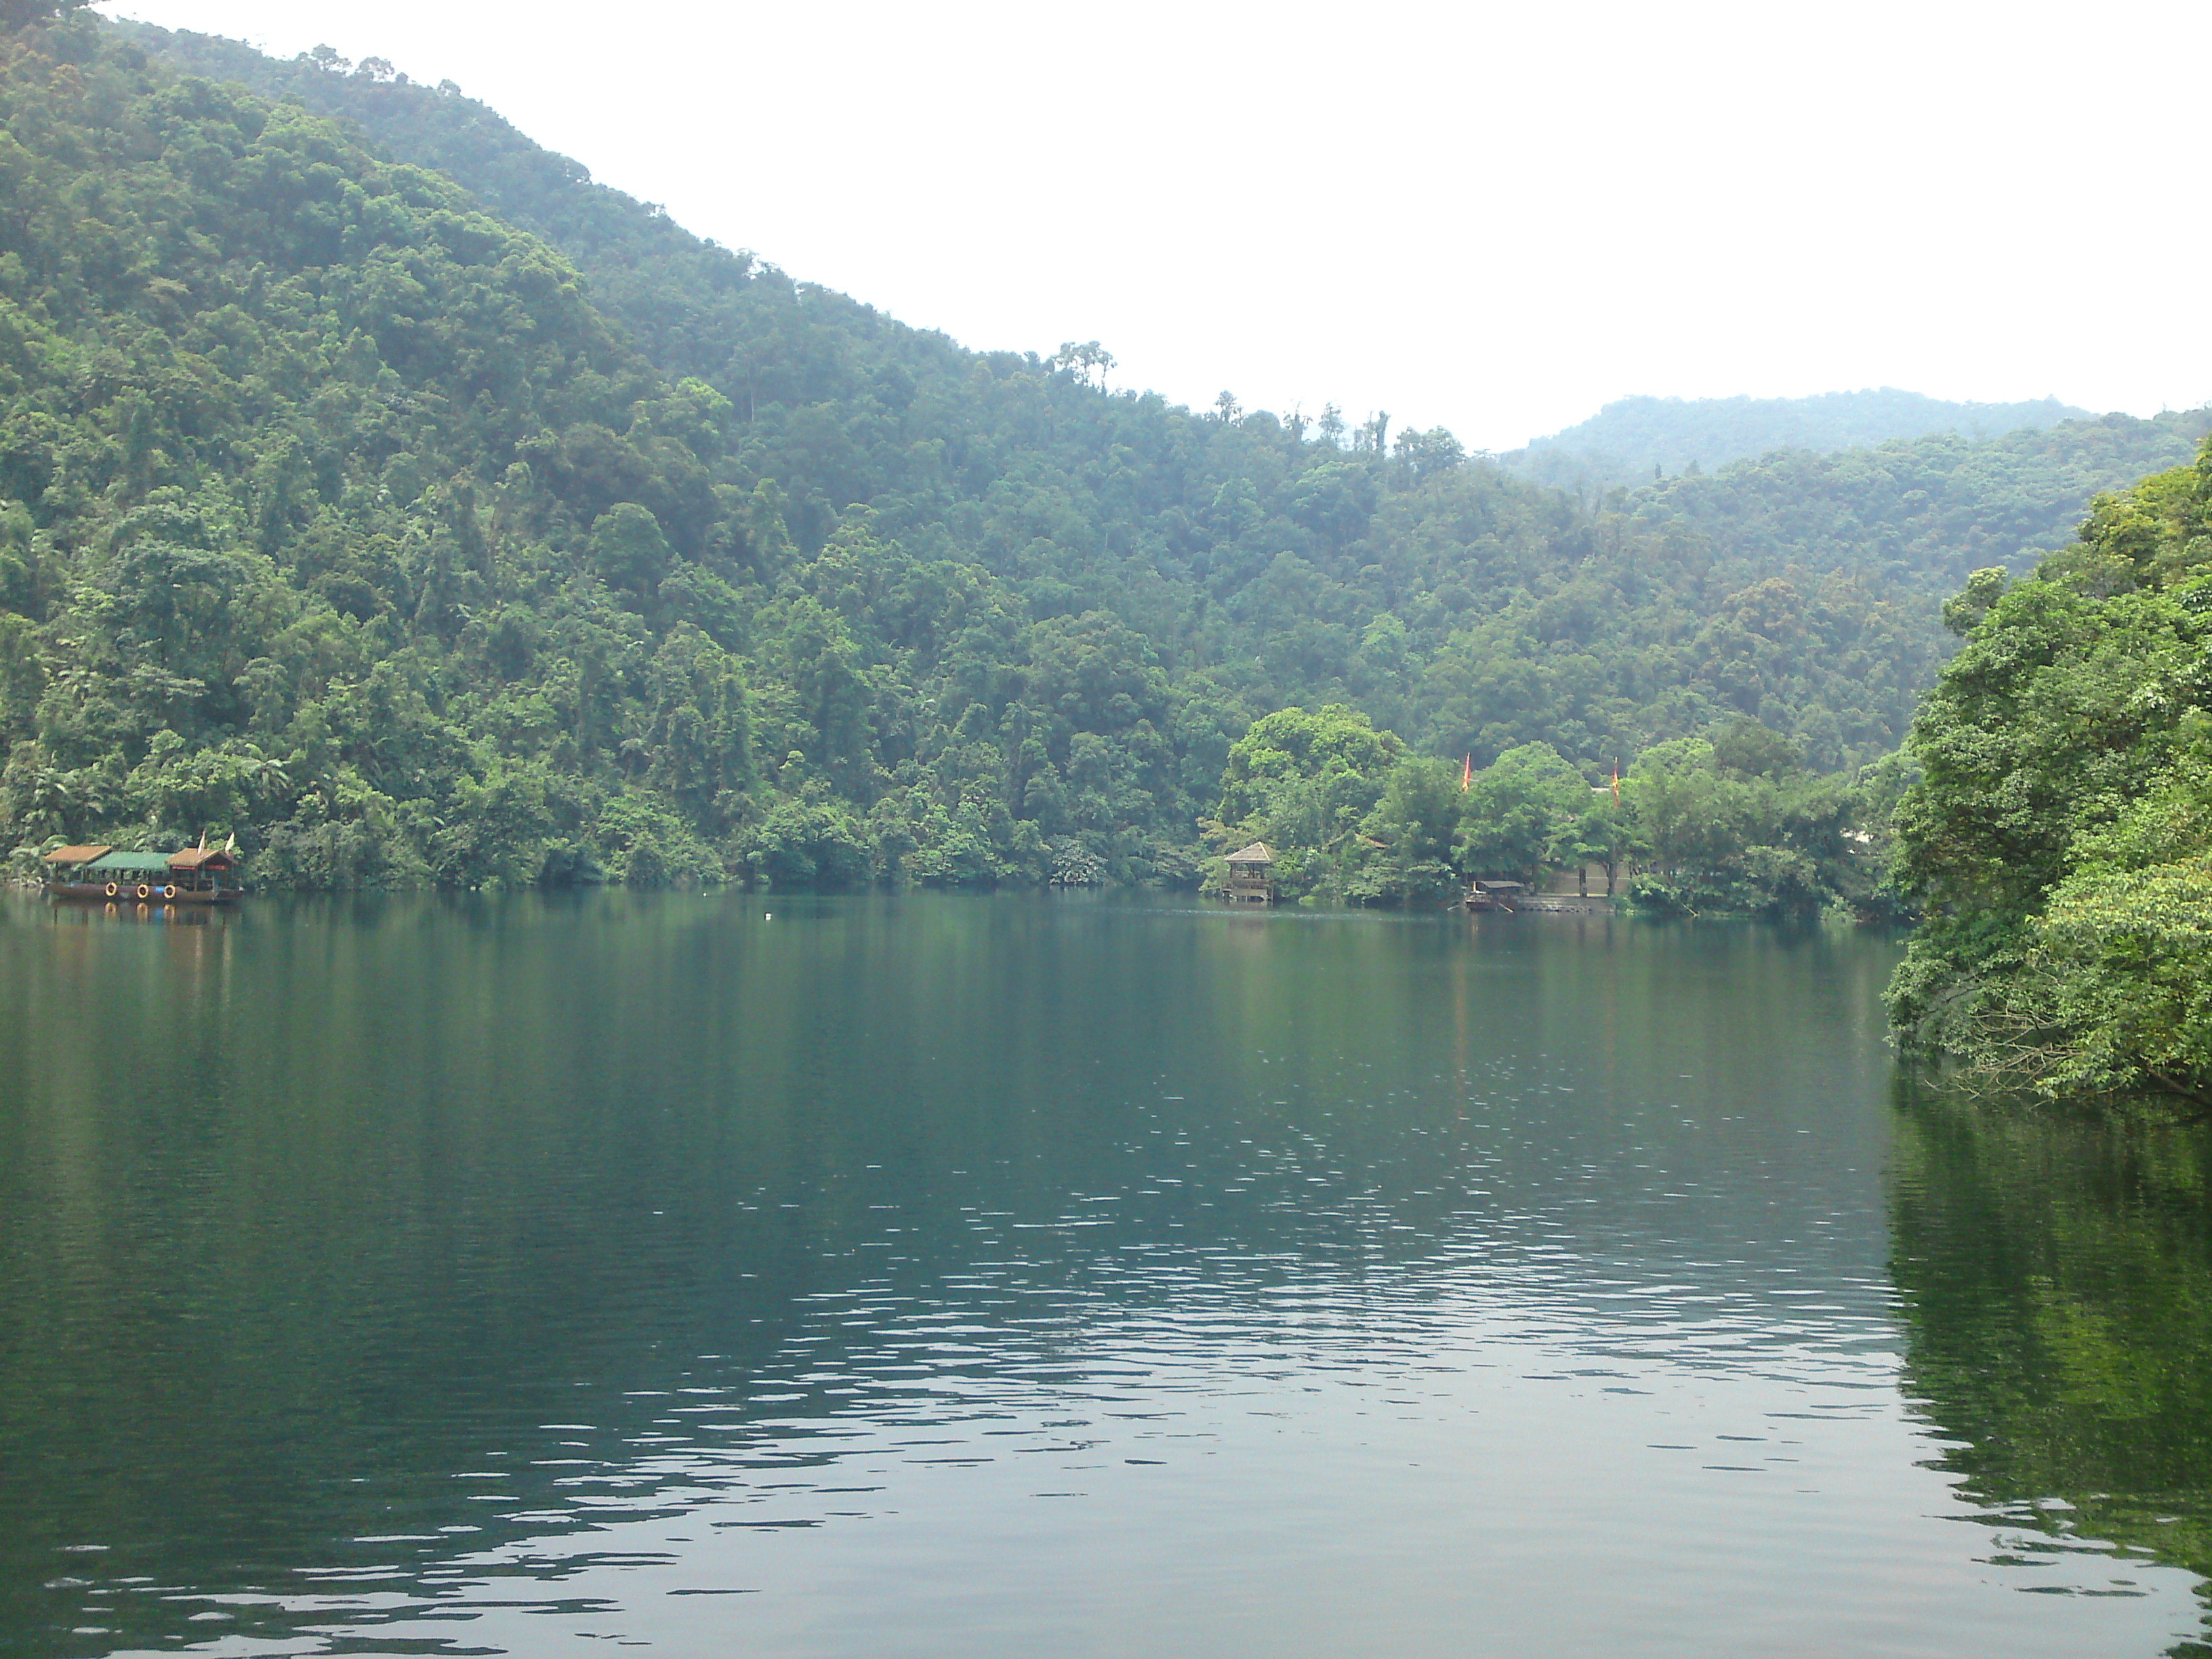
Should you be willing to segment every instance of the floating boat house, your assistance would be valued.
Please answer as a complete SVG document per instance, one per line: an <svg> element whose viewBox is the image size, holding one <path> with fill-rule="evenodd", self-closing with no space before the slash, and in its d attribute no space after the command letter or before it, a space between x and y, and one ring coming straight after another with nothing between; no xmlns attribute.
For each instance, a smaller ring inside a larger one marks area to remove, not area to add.
<svg viewBox="0 0 2212 1659"><path fill-rule="evenodd" d="M46 890L55 896L139 903L224 903L241 897L235 857L225 849L198 848L169 854L117 850L108 846L88 845L61 848L46 854Z"/></svg>

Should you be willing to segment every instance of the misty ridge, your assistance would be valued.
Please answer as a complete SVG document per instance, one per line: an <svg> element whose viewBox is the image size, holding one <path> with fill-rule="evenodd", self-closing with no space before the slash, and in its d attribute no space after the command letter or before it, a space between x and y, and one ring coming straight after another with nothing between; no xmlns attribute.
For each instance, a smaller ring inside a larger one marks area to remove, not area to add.
<svg viewBox="0 0 2212 1659"><path fill-rule="evenodd" d="M1822 453L1945 433L1978 441L2094 417L2092 411L2063 404L2053 398L2014 404L1949 402L1886 386L1793 398L1632 397L1610 403L1595 416L1498 458L1500 465L1534 481L1576 490L1640 485L1664 477L1790 449Z"/></svg>

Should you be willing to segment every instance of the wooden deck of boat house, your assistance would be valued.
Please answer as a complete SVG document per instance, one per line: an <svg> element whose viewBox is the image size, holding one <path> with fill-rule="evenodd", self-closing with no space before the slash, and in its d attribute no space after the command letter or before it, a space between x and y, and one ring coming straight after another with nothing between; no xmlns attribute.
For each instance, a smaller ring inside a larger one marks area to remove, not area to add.
<svg viewBox="0 0 2212 1659"><path fill-rule="evenodd" d="M168 856L173 890L178 897L191 899L213 898L236 893L238 883L238 860L228 848L199 847L181 850Z"/></svg>

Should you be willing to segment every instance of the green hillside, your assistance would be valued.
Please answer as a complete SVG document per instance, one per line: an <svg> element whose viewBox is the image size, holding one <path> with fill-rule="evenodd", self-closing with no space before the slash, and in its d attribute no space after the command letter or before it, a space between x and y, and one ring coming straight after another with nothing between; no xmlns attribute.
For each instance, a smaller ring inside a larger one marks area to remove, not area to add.
<svg viewBox="0 0 2212 1659"><path fill-rule="evenodd" d="M0 37L0 627L6 634L0 845L236 834L266 880L494 882L584 872L732 872L777 881L988 883L1102 870L1109 878L1187 880L1234 740L1272 709L1345 703L1429 755L1491 758L1540 740L1589 772L1748 715L1790 737L1810 765L1832 769L1886 752L1952 644L1938 619L1969 526L2027 537L2077 517L2090 495L2185 454L2186 434L2154 422L2055 428L2047 455L1963 444L1791 486L1771 462L1629 500L1579 501L1464 458L1449 434L1181 408L1099 386L1094 353L974 352L697 238L534 145L457 91L407 85L378 64L275 64L241 47L80 17Z"/></svg>
<svg viewBox="0 0 2212 1659"><path fill-rule="evenodd" d="M1534 480L1571 489L1632 487L1693 468L1708 471L1732 461L1788 449L1822 453L1943 434L1978 440L2091 417L2091 413L2049 398L2016 404L1948 402L1893 387L1792 398L1633 397L1609 404L1597 415L1500 459L1509 470Z"/></svg>

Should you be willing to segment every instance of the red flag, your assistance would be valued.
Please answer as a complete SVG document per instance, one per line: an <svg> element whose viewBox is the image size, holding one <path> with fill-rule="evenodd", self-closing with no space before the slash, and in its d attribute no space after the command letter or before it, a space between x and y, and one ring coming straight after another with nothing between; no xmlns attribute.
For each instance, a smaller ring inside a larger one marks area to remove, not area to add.
<svg viewBox="0 0 2212 1659"><path fill-rule="evenodd" d="M1472 769L1470 751L1466 757L1463 767L1462 787L1462 793L1467 792L1471 785Z"/></svg>

